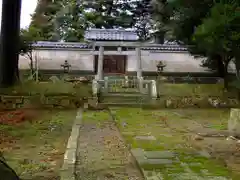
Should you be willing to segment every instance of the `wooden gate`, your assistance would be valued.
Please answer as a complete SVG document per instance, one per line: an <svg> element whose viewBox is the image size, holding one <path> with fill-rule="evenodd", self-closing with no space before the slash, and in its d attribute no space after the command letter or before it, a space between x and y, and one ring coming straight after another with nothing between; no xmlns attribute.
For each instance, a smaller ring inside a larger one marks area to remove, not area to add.
<svg viewBox="0 0 240 180"><path fill-rule="evenodd" d="M126 55L104 55L103 64L103 73L107 75L110 74L125 74L126 68ZM98 60L98 55L95 55L95 72L97 72Z"/></svg>

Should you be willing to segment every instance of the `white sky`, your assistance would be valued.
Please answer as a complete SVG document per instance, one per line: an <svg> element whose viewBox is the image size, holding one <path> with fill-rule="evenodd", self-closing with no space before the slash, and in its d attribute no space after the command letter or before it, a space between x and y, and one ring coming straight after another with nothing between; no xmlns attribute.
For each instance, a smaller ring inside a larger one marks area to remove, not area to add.
<svg viewBox="0 0 240 180"><path fill-rule="evenodd" d="M36 7L37 3L38 0L22 0L22 4L21 19L21 28L27 27L30 23L31 19L31 16L30 16L34 11ZM0 0L0 19L1 21L2 7L2 0Z"/></svg>

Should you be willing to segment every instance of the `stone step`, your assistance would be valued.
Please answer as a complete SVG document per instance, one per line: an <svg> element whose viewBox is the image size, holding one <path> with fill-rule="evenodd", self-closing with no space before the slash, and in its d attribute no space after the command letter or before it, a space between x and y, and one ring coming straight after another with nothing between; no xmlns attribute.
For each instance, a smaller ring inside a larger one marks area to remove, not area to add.
<svg viewBox="0 0 240 180"><path fill-rule="evenodd" d="M141 94L136 94L132 95L128 94L119 94L117 95L113 95L103 96L103 102L106 103L141 103L146 102L150 99L149 98L148 96L145 96Z"/></svg>
<svg viewBox="0 0 240 180"><path fill-rule="evenodd" d="M141 103L145 102L145 99L129 99L125 98L113 99L106 99L106 98L101 102L108 103Z"/></svg>
<svg viewBox="0 0 240 180"><path fill-rule="evenodd" d="M106 97L138 97L147 96L140 93L135 93L137 92L133 93L113 93L103 94L105 98Z"/></svg>
<svg viewBox="0 0 240 180"><path fill-rule="evenodd" d="M141 103L128 103L130 102L126 103L117 103L119 102L115 103L108 102L106 103L107 102L102 103L100 103L107 106L111 106L115 107L113 106L118 107L127 107L125 106L130 107L141 107Z"/></svg>

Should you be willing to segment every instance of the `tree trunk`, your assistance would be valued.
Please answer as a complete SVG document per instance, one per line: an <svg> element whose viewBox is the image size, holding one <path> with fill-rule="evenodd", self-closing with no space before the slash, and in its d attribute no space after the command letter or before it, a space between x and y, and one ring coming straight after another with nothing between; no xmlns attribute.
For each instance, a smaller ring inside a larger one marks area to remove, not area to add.
<svg viewBox="0 0 240 180"><path fill-rule="evenodd" d="M224 66L224 88L227 89L228 89L228 78L227 73L228 75L227 66Z"/></svg>
<svg viewBox="0 0 240 180"><path fill-rule="evenodd" d="M13 85L18 81L19 75L18 71L19 45L19 39L20 23L21 1L22 0L16 0L12 1L6 0L2 0L2 15L1 30L0 51L0 87L8 87Z"/></svg>
<svg viewBox="0 0 240 180"><path fill-rule="evenodd" d="M224 68L224 88L227 89L228 89L228 66L231 59L229 58L223 58Z"/></svg>
<svg viewBox="0 0 240 180"><path fill-rule="evenodd" d="M238 55L236 56L235 57L235 64L236 72L236 76L239 80L240 77L240 73L239 75L240 71L239 73L240 69L240 56Z"/></svg>
<svg viewBox="0 0 240 180"><path fill-rule="evenodd" d="M28 52L31 54L28 55L30 62L30 69L31 73L30 71L32 78L34 75L34 65L32 52Z"/></svg>
<svg viewBox="0 0 240 180"><path fill-rule="evenodd" d="M224 64L220 56L218 56L217 58L216 56L217 66L217 70L220 77L224 78L225 75Z"/></svg>

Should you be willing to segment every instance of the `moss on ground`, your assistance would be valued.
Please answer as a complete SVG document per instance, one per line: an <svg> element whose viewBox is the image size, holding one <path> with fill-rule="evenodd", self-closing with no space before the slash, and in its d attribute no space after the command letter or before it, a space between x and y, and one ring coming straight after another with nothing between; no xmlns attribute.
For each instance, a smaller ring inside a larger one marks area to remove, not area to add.
<svg viewBox="0 0 240 180"><path fill-rule="evenodd" d="M229 110L217 109L194 109L162 110L145 110L138 108L116 108L112 110L116 115L119 128L127 142L131 145L132 148L141 148L148 151L158 151L165 150L172 151L178 154L178 160L169 165L143 165L144 169L149 171L160 171L164 179L175 179L174 174L178 173L182 174L193 173L197 174L201 177L216 177L221 176L227 178L229 178L231 174L227 168L221 163L212 159L207 158L200 155L191 146L188 141L186 136L191 128L198 128L199 125L205 124L214 129L226 129L227 125L227 121L229 114ZM151 135L156 137L155 141L136 140L135 135ZM185 164L189 168L189 172L186 172Z"/></svg>

